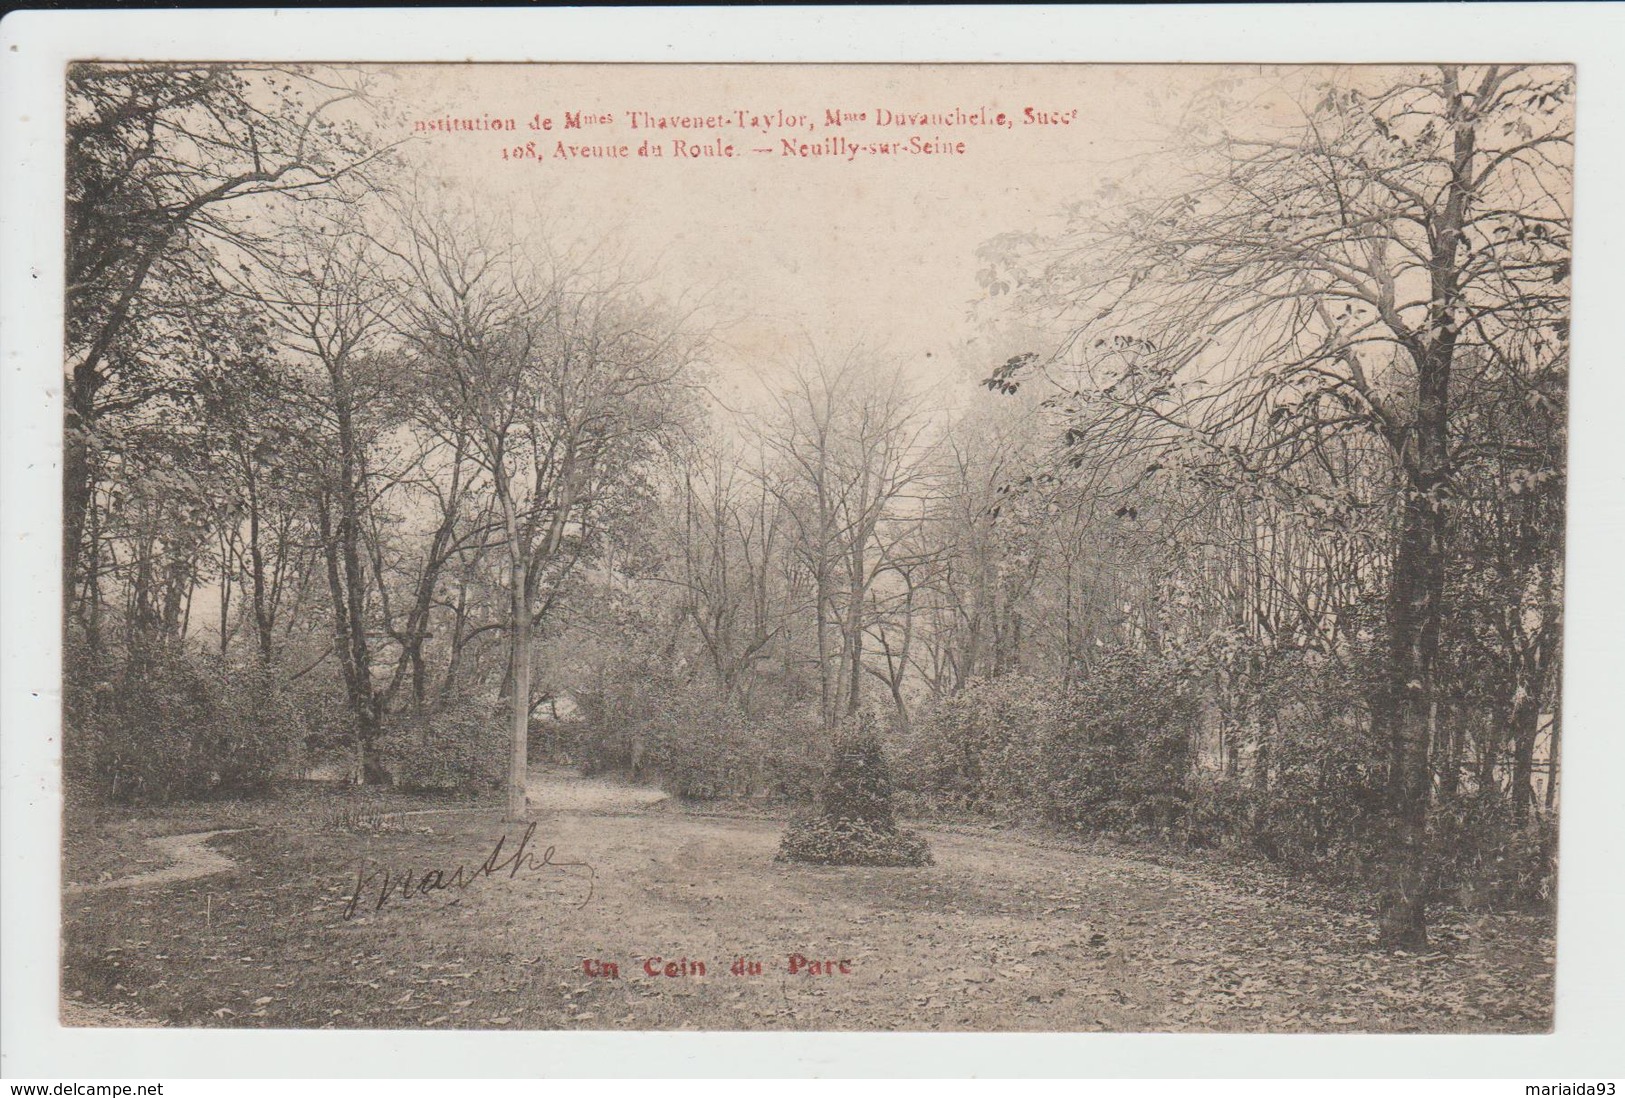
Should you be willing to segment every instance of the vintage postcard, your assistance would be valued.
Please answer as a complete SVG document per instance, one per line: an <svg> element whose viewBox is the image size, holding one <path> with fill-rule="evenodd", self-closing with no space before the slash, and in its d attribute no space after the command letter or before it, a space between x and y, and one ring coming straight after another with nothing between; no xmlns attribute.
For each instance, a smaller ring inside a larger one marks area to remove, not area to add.
<svg viewBox="0 0 1625 1098"><path fill-rule="evenodd" d="M1553 1024L1574 71L1556 65L380 65L84 62L67 73L62 1010L66 1025L300 1028L769 1029L1289 1032L1543 1032Z"/></svg>
<svg viewBox="0 0 1625 1098"><path fill-rule="evenodd" d="M176 47L81 50L64 57L47 145L60 148L59 260L61 324L40 347L53 453L39 632L62 658L30 710L62 725L35 780L55 822L49 1037L187 1030L418 1034L814 1034L1551 1035L1559 1026L1558 966L1596 938L1558 861L1594 797L1596 736L1564 660L1572 577L1570 415L1576 119L1588 72L1546 48L1475 60L1156 63L764 59L459 61Z"/></svg>

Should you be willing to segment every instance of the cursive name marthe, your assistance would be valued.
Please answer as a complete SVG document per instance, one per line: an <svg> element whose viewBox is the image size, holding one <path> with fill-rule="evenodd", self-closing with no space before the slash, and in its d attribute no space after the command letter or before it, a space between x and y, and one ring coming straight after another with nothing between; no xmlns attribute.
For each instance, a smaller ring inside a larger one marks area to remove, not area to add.
<svg viewBox="0 0 1625 1098"><path fill-rule="evenodd" d="M473 869L461 864L450 870L432 869L420 872L408 869L393 874L386 866L363 859L358 868L355 886L342 917L349 921L355 914L365 897L371 902L373 886L377 888L376 901L371 906L374 911L381 911L394 897L404 900L438 891L464 891L476 881L505 873L506 879L513 880L523 871L532 872L550 869L563 872L585 882L586 894L578 906L584 906L593 898L596 875L594 868L583 861L555 861L555 848L549 845L538 855L529 849L538 825L531 822L510 854L503 856L507 835L499 837L486 859Z"/></svg>

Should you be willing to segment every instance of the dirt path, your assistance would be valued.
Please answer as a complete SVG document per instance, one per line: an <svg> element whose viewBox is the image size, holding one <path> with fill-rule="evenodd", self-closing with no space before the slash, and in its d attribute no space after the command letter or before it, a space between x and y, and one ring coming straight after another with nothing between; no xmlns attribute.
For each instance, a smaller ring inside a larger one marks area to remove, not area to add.
<svg viewBox="0 0 1625 1098"><path fill-rule="evenodd" d="M63 891L68 895L102 891L107 889L156 886L199 878L232 869L236 864L232 859L206 846L207 841L217 836L251 829L235 828L160 837L147 840L149 846L172 863L163 868L99 882L66 884Z"/></svg>
<svg viewBox="0 0 1625 1098"><path fill-rule="evenodd" d="M100 882L66 885L63 890L67 896L122 888L147 887L179 882L208 876L234 868L237 862L205 845L213 837L251 829L235 828L160 837L147 840L148 845L171 863L164 868ZM160 1025L156 1021L122 1014L103 1007L64 998L60 1002L59 1019L62 1026L98 1028L153 1027Z"/></svg>
<svg viewBox="0 0 1625 1098"><path fill-rule="evenodd" d="M642 811L669 800L668 794L657 789L618 784L600 779L582 778L569 771L537 768L530 773L527 784L527 800L533 813L563 812L585 814L622 814Z"/></svg>
<svg viewBox="0 0 1625 1098"><path fill-rule="evenodd" d="M622 965L621 981L576 980L562 1025L592 1014L592 1028L739 1028L1326 1032L1536 1030L1549 1025L1550 969L1538 956L1507 948L1514 928L1503 919L1486 920L1483 938L1422 956L1391 955L1369 948L1370 919L1254 893L1201 872L1084 851L1036 848L1019 836L965 835L926 828L937 864L917 870L801 866L773 862L783 822L674 815L599 817L563 813L543 826L547 844L597 867L598 894L586 912L531 905L511 890L465 896L457 917L476 924L547 928L524 935L542 960L603 957ZM642 958L704 958L710 965L703 979L648 979ZM790 955L850 960L851 976L811 978L786 971ZM762 977L739 980L728 971L737 957L762 961Z"/></svg>
<svg viewBox="0 0 1625 1098"><path fill-rule="evenodd" d="M527 799L533 814L605 815L638 812L669 799L660 790L619 785L602 780L584 779L565 771L533 770L527 785ZM168 863L162 868L91 883L67 883L63 889L64 895L79 895L117 889L149 888L201 878L234 869L238 862L206 844L215 837L249 831L255 828L230 828L157 837L146 840L148 846ZM68 1027L109 1028L162 1026L158 1021L124 1014L104 1007L64 997L60 1003L60 1023ZM438 815L484 815L488 810L435 808L382 814L392 819Z"/></svg>
<svg viewBox="0 0 1625 1098"><path fill-rule="evenodd" d="M534 770L527 784L527 800L534 813L622 814L641 811L669 799L661 790L621 785L598 779L585 779L561 770ZM233 859L205 845L214 837L253 829L231 828L158 837L146 840L148 846L168 863L163 868L95 882L65 884L64 895L74 895L114 889L155 887L194 879L230 870L237 864ZM444 815L485 815L486 809L433 808L429 809L379 813L379 818L397 819Z"/></svg>
<svg viewBox="0 0 1625 1098"><path fill-rule="evenodd" d="M64 921L67 1025L129 1025L144 1017L172 1026L537 1029L902 1029L1160 1032L1541 1032L1550 1028L1553 945L1549 924L1519 916L1454 917L1440 925L1436 950L1419 956L1373 950L1370 918L1272 894L1217 872L1031 842L1030 837L926 828L937 863L917 869L829 868L775 862L783 820L702 816L678 810L659 792L540 770L531 775L534 871L481 878L467 890L399 893L346 916L358 862L417 875L479 865L501 835L512 844L519 833L497 807L445 809L432 826L353 830L323 826L321 811L264 823L228 840L232 859L203 846L221 831L170 837L175 866L82 889ZM231 867L239 869L212 897L213 921L201 887L147 888ZM836 975L789 971L796 956L848 966ZM664 967L702 961L704 971L673 977Z"/></svg>

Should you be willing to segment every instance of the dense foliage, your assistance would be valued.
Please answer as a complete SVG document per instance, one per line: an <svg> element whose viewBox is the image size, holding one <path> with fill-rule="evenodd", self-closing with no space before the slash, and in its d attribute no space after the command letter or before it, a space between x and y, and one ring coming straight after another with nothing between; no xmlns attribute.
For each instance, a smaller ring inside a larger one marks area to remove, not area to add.
<svg viewBox="0 0 1625 1098"><path fill-rule="evenodd" d="M70 681L64 708L73 733L64 747L64 769L70 778L90 785L111 800L123 802L166 802L177 799L252 794L264 791L275 779L296 776L290 769L302 755L309 724L296 699L277 677L254 665L233 665L209 656L179 656L173 653L150 653L138 661L102 668L106 676Z"/></svg>
<svg viewBox="0 0 1625 1098"><path fill-rule="evenodd" d="M1221 731L1211 694L1198 676L1128 652L1115 652L1074 681L1011 676L978 681L923 711L898 741L898 800L915 814L1057 825L1090 834L1146 838L1247 859L1257 858L1338 884L1367 889L1380 884L1382 744L1371 735L1344 669L1300 659L1278 661L1256 685L1270 718L1245 761L1220 756L1213 742ZM1521 825L1506 797L1459 793L1439 801L1432 812L1429 865L1436 901L1477 909L1540 908L1552 902L1555 877L1555 821L1544 813Z"/></svg>
<svg viewBox="0 0 1625 1098"><path fill-rule="evenodd" d="M490 704L472 700L440 708L432 714L406 715L393 722L384 739L382 761L396 787L411 792L450 793L475 793L497 789L505 774L507 741L499 713Z"/></svg>

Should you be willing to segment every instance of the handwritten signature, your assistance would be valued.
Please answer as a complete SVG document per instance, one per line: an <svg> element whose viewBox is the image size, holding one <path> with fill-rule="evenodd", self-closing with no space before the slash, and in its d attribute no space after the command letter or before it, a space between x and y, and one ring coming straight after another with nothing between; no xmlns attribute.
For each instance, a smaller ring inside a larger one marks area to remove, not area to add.
<svg viewBox="0 0 1625 1098"><path fill-rule="evenodd" d="M596 870L587 862L555 860L555 847L547 846L538 857L529 847L538 825L531 822L510 855L502 857L508 835L500 836L486 859L475 868L460 864L450 871L433 869L419 873L410 869L394 874L385 866L363 859L358 869L355 887L342 916L347 921L354 916L365 894L371 900L370 888L377 886L377 898L371 909L380 912L394 897L404 900L438 891L464 891L478 880L496 876L506 869L508 880L516 879L521 871L559 870L587 883L586 895L577 906L584 907L595 896Z"/></svg>

